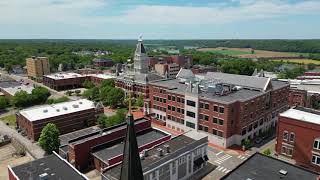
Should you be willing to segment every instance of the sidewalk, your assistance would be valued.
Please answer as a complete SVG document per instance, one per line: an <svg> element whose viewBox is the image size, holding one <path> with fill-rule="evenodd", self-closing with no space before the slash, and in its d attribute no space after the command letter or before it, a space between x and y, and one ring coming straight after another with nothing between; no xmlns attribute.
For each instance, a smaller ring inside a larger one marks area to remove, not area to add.
<svg viewBox="0 0 320 180"><path fill-rule="evenodd" d="M25 147L30 154L33 158L38 159L44 157L45 153L38 145L34 144L28 139L24 137L16 131L7 126L1 120L0 123L0 130L1 134L5 134L10 136L14 138Z"/></svg>

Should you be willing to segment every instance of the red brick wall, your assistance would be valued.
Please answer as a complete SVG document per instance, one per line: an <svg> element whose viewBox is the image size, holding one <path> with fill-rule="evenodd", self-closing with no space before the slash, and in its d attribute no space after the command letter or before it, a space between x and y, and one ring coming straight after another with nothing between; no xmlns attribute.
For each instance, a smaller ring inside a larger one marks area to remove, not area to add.
<svg viewBox="0 0 320 180"><path fill-rule="evenodd" d="M306 107L307 103L307 91L303 90L296 90L290 89L289 94L288 100L289 102L289 106L291 107L295 106L299 106Z"/></svg>
<svg viewBox="0 0 320 180"><path fill-rule="evenodd" d="M293 152L292 157L284 155L286 157L294 159L298 165L310 168L317 171L320 171L320 167L312 164L311 161L312 155L312 151L320 153L320 151L313 149L313 144L315 139L320 137L320 125L313 124L284 117L280 116L277 131L277 141L275 149L280 156L282 146L287 146L283 144L284 142L293 146ZM295 135L295 139L294 142L283 141L283 134L286 130L290 134L292 131Z"/></svg>
<svg viewBox="0 0 320 180"><path fill-rule="evenodd" d="M79 144L75 144L74 147L74 153L75 167L80 170L84 170L88 166L89 162L89 159L91 155L90 152L91 152L91 148L100 144L106 143L110 141L124 137L126 129L124 127L124 129L102 136L89 140ZM151 128L151 121L146 121L146 122L135 125L136 131L137 132L150 128Z"/></svg>
<svg viewBox="0 0 320 180"><path fill-rule="evenodd" d="M14 174L14 172L12 172L12 171L8 166L8 174L9 180L18 180Z"/></svg>

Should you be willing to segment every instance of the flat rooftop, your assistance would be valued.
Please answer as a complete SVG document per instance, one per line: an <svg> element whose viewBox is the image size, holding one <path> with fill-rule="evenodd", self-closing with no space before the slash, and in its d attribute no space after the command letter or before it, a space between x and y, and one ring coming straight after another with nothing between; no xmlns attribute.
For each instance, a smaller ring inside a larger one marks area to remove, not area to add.
<svg viewBox="0 0 320 180"><path fill-rule="evenodd" d="M111 79L115 78L115 76L111 74L90 74L86 76L98 77L96 78L107 79Z"/></svg>
<svg viewBox="0 0 320 180"><path fill-rule="evenodd" d="M89 140L94 139L101 136L105 136L111 133L116 132L121 130L126 129L126 123L122 123L122 124L107 128L103 129L102 129L98 127L91 127L73 132L59 136L59 137L61 144L60 149L61 149L65 152L67 152L69 143L70 144L79 144L85 142ZM138 119L135 121L135 125L148 121L147 119L141 118L142 119Z"/></svg>
<svg viewBox="0 0 320 180"><path fill-rule="evenodd" d="M285 117L301 121L311 123L320 125L320 111L315 110L307 108L298 107L293 109L288 109L288 110L280 114L281 117Z"/></svg>
<svg viewBox="0 0 320 180"><path fill-rule="evenodd" d="M20 86L21 84L20 82L10 79L6 80L1 80L0 83L0 88L4 88L13 87ZM1 78L6 78L4 77L0 75Z"/></svg>
<svg viewBox="0 0 320 180"><path fill-rule="evenodd" d="M81 77L86 77L80 74L71 72L67 73L65 72L63 73L56 73L48 75L43 75L46 77L57 80L65 79L69 79Z"/></svg>
<svg viewBox="0 0 320 180"><path fill-rule="evenodd" d="M259 153L256 153L226 175L220 180L276 180L280 179L293 180L317 180L319 174L285 162L268 156L263 155ZM281 170L288 173L285 175L280 173Z"/></svg>
<svg viewBox="0 0 320 180"><path fill-rule="evenodd" d="M63 179L70 180L85 180L89 179L87 178L66 161L60 157L56 154L53 154L46 157L24 164L17 166L12 168L12 170L17 177L22 180L29 179L40 179L39 175L46 173L47 173L48 177L49 180L59 180Z"/></svg>
<svg viewBox="0 0 320 180"><path fill-rule="evenodd" d="M24 109L18 112L30 121L35 121L48 118L59 116L72 113L78 112L95 108L94 102L90 101L86 99L81 99L79 100L66 102L55 104L49 105L45 105Z"/></svg>
<svg viewBox="0 0 320 180"><path fill-rule="evenodd" d="M25 91L29 94L31 94L33 89L35 88L32 86L22 85L18 85L20 86L15 86L3 88L1 89L6 92L12 96L14 96L17 92L21 91Z"/></svg>
<svg viewBox="0 0 320 180"><path fill-rule="evenodd" d="M175 137L170 140L159 145L149 150L148 151L148 156L143 159L141 159L141 163L143 171L144 172L146 172L152 169L157 167L162 164L166 163L178 157L183 153L191 150L199 146L208 142L208 141L207 137L197 140L194 139L184 135L180 135L176 137ZM103 173L104 176L111 180L116 180L120 179L121 168L121 164L114 166L109 169ZM164 150L164 152L163 156L159 156L158 148L160 148ZM165 148L166 150L165 145L169 145L170 149L170 153L166 153Z"/></svg>
<svg viewBox="0 0 320 180"><path fill-rule="evenodd" d="M124 138L120 138L122 139L118 139L115 141L100 145L94 148L93 151L92 155L105 162L112 158L123 154L124 145L123 142ZM138 147L145 145L158 140L162 138L170 135L158 130L152 128L136 133Z"/></svg>

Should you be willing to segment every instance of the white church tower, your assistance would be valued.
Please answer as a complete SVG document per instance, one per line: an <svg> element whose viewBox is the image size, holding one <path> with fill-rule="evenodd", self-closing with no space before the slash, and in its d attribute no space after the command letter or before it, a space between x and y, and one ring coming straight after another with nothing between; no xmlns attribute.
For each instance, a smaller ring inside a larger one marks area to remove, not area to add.
<svg viewBox="0 0 320 180"><path fill-rule="evenodd" d="M134 72L137 73L147 74L149 70L149 59L146 53L146 51L142 42L142 36L140 36L138 41L138 45L137 43L136 48L134 56Z"/></svg>

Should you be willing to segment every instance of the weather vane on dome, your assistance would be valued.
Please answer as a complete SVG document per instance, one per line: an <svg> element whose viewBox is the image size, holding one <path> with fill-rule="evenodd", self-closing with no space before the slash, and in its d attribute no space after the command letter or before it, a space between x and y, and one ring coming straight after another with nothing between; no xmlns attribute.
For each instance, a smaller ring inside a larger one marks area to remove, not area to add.
<svg viewBox="0 0 320 180"><path fill-rule="evenodd" d="M139 39L138 41L141 42L142 40L142 34L140 34Z"/></svg>

